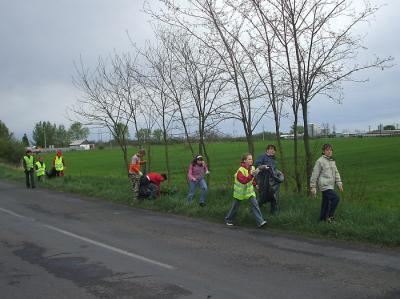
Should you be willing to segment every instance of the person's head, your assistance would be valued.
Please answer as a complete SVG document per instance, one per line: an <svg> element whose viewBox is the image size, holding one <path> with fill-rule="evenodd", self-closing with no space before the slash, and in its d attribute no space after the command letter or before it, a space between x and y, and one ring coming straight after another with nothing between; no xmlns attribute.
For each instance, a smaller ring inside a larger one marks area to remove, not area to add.
<svg viewBox="0 0 400 299"><path fill-rule="evenodd" d="M62 156L62 151L60 150L58 150L56 154L59 158L60 157Z"/></svg>
<svg viewBox="0 0 400 299"><path fill-rule="evenodd" d="M253 165L253 158L251 154L250 153L246 153L242 155L241 162L246 163L247 166L249 166Z"/></svg>
<svg viewBox="0 0 400 299"><path fill-rule="evenodd" d="M164 173L161 174L161 176L165 179L163 180L167 180L167 175Z"/></svg>
<svg viewBox="0 0 400 299"><path fill-rule="evenodd" d="M196 155L192 161L192 165L202 165L204 164L204 160L203 156L199 155Z"/></svg>
<svg viewBox="0 0 400 299"><path fill-rule="evenodd" d="M274 156L276 152L276 146L272 144L268 144L270 145L267 145L266 150L266 154L269 156Z"/></svg>
<svg viewBox="0 0 400 299"><path fill-rule="evenodd" d="M141 149L137 152L137 156L141 157L140 158L144 157L146 153L145 149Z"/></svg>
<svg viewBox="0 0 400 299"><path fill-rule="evenodd" d="M26 155L29 155L27 156L32 155L32 150L31 149L27 149L26 151Z"/></svg>
<svg viewBox="0 0 400 299"><path fill-rule="evenodd" d="M41 156L37 156L37 160L41 162L43 161L43 157Z"/></svg>
<svg viewBox="0 0 400 299"><path fill-rule="evenodd" d="M322 154L328 157L331 157L333 152L333 148L331 144L324 144L322 147Z"/></svg>

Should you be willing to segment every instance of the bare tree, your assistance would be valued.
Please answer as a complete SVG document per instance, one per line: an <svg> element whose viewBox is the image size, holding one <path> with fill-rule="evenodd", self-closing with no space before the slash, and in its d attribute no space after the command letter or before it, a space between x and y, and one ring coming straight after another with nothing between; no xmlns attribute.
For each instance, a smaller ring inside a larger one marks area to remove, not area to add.
<svg viewBox="0 0 400 299"><path fill-rule="evenodd" d="M184 33L176 31L166 34L160 35L164 46L171 51L174 56L178 71L174 78L176 80L180 80L187 93L188 98L192 104L189 109L193 107L192 116L193 120L197 123L197 129L199 140L199 154L204 155L207 161L209 168L211 168L211 162L207 150L205 139L205 135L207 131L212 130L222 121L226 119L226 112L223 108L227 105L222 99L224 89L227 83L223 78L223 72L221 69L222 60L214 52L208 48L204 47L196 40Z"/></svg>
<svg viewBox="0 0 400 299"><path fill-rule="evenodd" d="M287 73L282 61L283 51L277 35L277 31L270 29L271 25L274 26L277 21L274 16L271 17L267 6L262 5L261 1L255 0L225 0L235 11L239 11L245 22L247 38L250 42L249 44L245 43L240 39L236 39L248 57L265 90L265 98L268 106L272 109L275 126L276 143L277 143L280 156L281 169L286 173L286 161L280 137L281 121L283 110L283 105L287 96L288 91L287 78ZM286 179L284 183L286 191L288 189L288 183ZM231 36L236 38L239 36Z"/></svg>
<svg viewBox="0 0 400 299"><path fill-rule="evenodd" d="M140 113L144 122L146 130L150 133L151 133L153 129L157 122L157 113L154 108L153 105L145 104L147 105L141 105L140 108ZM146 161L147 159L146 167L146 171L150 171L152 162L151 145L151 140L145 140L144 145L146 149ZM141 98L143 99L145 98L147 94L143 92ZM147 103L152 103L150 99Z"/></svg>
<svg viewBox="0 0 400 299"><path fill-rule="evenodd" d="M106 60L99 58L96 69L92 72L85 68L82 61L76 69L77 74L74 78L74 85L82 91L82 97L79 98L76 105L72 109L76 114L84 119L87 124L107 127L113 138L119 145L123 153L123 158L127 173L129 166L127 154L127 143L126 136L128 136L128 125L132 118L134 111L130 109L131 105L130 101L134 93L133 86L124 82L122 74L124 74L122 60L116 57L110 57L111 62L109 67Z"/></svg>
<svg viewBox="0 0 400 299"><path fill-rule="evenodd" d="M175 115L178 110L177 110L173 100L173 95L170 94L171 90L167 86L165 77L168 72L171 72L171 65L168 64L168 60L166 57L167 54L162 46L158 45L154 46L147 44L144 50L140 51L141 56L144 60L145 64L134 69L136 80L141 84L143 92L146 94L147 103L142 104L145 106L151 106L157 116L154 120L162 131L163 133L164 152L166 161L167 173L169 180L171 179L170 164L168 144L168 132L171 130Z"/></svg>
<svg viewBox="0 0 400 299"><path fill-rule="evenodd" d="M349 0L334 1L330 0L299 0L295 1L283 0L268 0L267 3L276 10L288 26L286 33L290 48L289 53L295 85L301 107L304 127L304 144L306 160L307 187L309 192L309 182L312 170L312 152L310 146L308 127L308 113L309 103L318 95L323 95L329 98L340 102L342 98L341 85L344 81L357 82L353 75L363 70L374 68L385 68L393 58L381 58L377 57L372 61L361 64L357 62L359 52L363 47L363 37L354 34L356 26L369 20L377 11L378 7L371 6L369 2L365 0L365 6L358 11L353 8L353 1Z"/></svg>
<svg viewBox="0 0 400 299"><path fill-rule="evenodd" d="M255 73L251 63L248 59L242 48L237 41L245 29L239 15L222 1L208 0L189 0L187 7L178 6L175 1L169 0L164 0L165 10L160 13L156 13L150 9L146 11L156 19L184 30L197 39L206 47L212 50L217 54L221 61L221 70L225 71L226 80L230 84L232 92L228 96L233 97L230 117L238 119L241 121L245 133L249 151L254 154L253 132L259 123L267 112L267 108L264 101L259 101L264 92L260 86L260 82ZM237 114L234 110L238 110Z"/></svg>

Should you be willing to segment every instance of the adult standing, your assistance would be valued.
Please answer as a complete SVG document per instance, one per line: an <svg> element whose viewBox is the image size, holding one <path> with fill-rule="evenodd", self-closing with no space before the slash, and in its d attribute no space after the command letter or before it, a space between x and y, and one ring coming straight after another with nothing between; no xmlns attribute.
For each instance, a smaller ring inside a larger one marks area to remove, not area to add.
<svg viewBox="0 0 400 299"><path fill-rule="evenodd" d="M140 178L143 175L141 171L140 172L141 165L145 164L146 162L142 160L146 153L144 149L140 149L136 154L132 156L131 162L129 166L129 177L131 181L132 184L133 202L137 199L139 194Z"/></svg>
<svg viewBox="0 0 400 299"><path fill-rule="evenodd" d="M278 210L278 191L276 187L272 188L271 184L277 176L276 160L275 156L276 150L276 145L270 144L266 146L266 151L257 158L255 162L255 167L261 170L256 179L259 190L259 205L260 207L267 202L271 202L271 213L275 214Z"/></svg>
<svg viewBox="0 0 400 299"><path fill-rule="evenodd" d="M34 169L34 158L30 149L26 150L26 155L24 155L23 160L23 164L26 181L26 187L29 188L35 188L35 184L34 175L35 174Z"/></svg>
<svg viewBox="0 0 400 299"><path fill-rule="evenodd" d="M54 167L56 176L60 176L63 177L64 175L65 165L65 161L63 156L62 155L62 151L60 150L58 150L55 157L52 162L52 166Z"/></svg>

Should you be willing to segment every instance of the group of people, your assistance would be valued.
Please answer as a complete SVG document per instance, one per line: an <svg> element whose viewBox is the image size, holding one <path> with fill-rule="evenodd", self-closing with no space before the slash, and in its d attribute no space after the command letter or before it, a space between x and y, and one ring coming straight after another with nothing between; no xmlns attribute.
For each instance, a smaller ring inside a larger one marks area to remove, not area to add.
<svg viewBox="0 0 400 299"><path fill-rule="evenodd" d="M278 212L279 191L280 185L284 180L284 174L277 169L277 163L275 157L276 149L275 145L271 144L266 147L266 152L257 157L254 163L251 153L247 153L242 156L240 166L234 175L233 196L234 200L231 207L224 220L227 226L233 226L235 217L242 202L248 201L256 221L257 227L263 227L266 223L261 211L260 207L266 203L270 202L271 213L274 214ZM333 147L329 144L324 144L322 148L322 156L316 161L310 181L310 191L315 198L318 187L322 192L322 199L320 215L320 221L333 222L335 211L339 202L339 196L334 190L337 184L339 191L343 192L343 186L333 155ZM129 176L132 182L133 199L135 200L138 195L153 198L159 197L160 183L167 179L165 174L150 173L144 176L139 167L145 163L143 159L145 151L141 150L132 157L132 159L129 170ZM198 204L202 207L206 206L206 196L208 188L205 176L210 173L202 155L196 155L189 165L188 174L189 192L186 198L187 203L192 203L197 187L201 190Z"/></svg>
<svg viewBox="0 0 400 299"><path fill-rule="evenodd" d="M146 199L144 198L152 199L157 199L160 195L160 184L167 179L167 175L154 172L144 173L141 170L141 166L147 162L143 159L146 153L144 149L142 149L132 156L131 162L129 166L129 177L132 183L132 187L133 201L137 199Z"/></svg>
<svg viewBox="0 0 400 299"><path fill-rule="evenodd" d="M44 180L47 175L47 177L60 176L64 176L65 162L62 152L59 149L52 161L52 167L47 171L46 165L43 160L42 156L38 155L35 157L31 149L27 149L25 154L22 160L26 181L26 188L36 188L35 180L39 181L39 182Z"/></svg>
<svg viewBox="0 0 400 299"><path fill-rule="evenodd" d="M251 209L255 217L257 226L262 228L266 223L261 212L260 207L267 202L271 202L271 212L276 213L278 209L278 205L279 185L283 182L284 178L283 173L277 170L275 158L276 147L273 145L268 145L265 153L259 156L253 167L253 158L251 154L247 153L242 156L240 167L236 172L234 176L234 181L233 196L234 200L231 208L225 218L226 225L233 226L234 219L240 205L244 201L249 201L251 205ZM209 171L202 155L196 155L189 166L188 177L190 191L186 199L188 203L191 203L197 187L201 190L199 201L199 206L204 207L206 203L207 184L205 178ZM255 188L259 190L259 199L257 200Z"/></svg>
<svg viewBox="0 0 400 299"><path fill-rule="evenodd" d="M270 201L271 213L274 214L278 212L279 191L280 185L284 180L284 174L278 170L275 157L276 149L275 145L271 144L266 147L266 151L257 158L254 163L252 154L247 153L242 156L240 166L234 175L233 194L233 203L225 218L226 226L233 226L235 217L241 203L245 201L249 202L258 227L263 227L266 223L261 211L260 207ZM322 193L320 216L321 221L333 222L336 208L339 202L339 197L335 190L335 184L342 193L343 185L333 156L333 146L325 143L322 148L322 155L315 163L310 181L310 192L315 198L318 188ZM132 183L133 201L146 198L153 199L160 197L160 184L167 179L167 175L154 172L144 173L140 169L146 163L144 157L146 153L144 149L140 149L132 158L129 167L129 177ZM35 188L35 178L41 182L45 177L64 176L65 162L62 152L58 150L52 162L52 168L46 172L46 166L41 156L34 157L32 152L29 148L23 158L23 165L25 173L27 188ZM206 196L208 188L205 176L210 173L202 155L196 155L189 165L188 174L189 192L186 198L187 203L192 203L197 187L201 190L199 201L201 207L206 206Z"/></svg>

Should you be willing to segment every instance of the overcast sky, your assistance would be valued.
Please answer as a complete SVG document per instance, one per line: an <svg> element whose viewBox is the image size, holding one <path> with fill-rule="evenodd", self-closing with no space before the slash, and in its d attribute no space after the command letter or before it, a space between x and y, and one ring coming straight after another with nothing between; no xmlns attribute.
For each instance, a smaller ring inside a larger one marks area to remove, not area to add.
<svg viewBox="0 0 400 299"><path fill-rule="evenodd" d="M21 137L25 132L30 136L35 123L44 120L69 127L70 121L65 117L67 107L74 103L79 94L72 82L74 72L74 61L79 61L80 55L87 66L93 65L99 56L105 56L114 50L127 51L131 47L125 31L128 31L132 39L140 44L151 36L151 30L146 17L142 11L142 0L36 0L32 1L20 0L0 0L0 118L17 137ZM335 124L337 131L358 129L365 130L376 128L379 123L388 124L400 124L400 67L396 65L392 69L361 74L360 78L369 77L369 83L344 85L344 104L331 103L324 99L319 99L312 104L310 111L310 122ZM400 0L376 0L372 2L387 4L377 14L374 22L369 26L365 26L362 30L368 33L365 42L369 53L381 56L394 56L396 64L400 58L400 42L398 14L400 7ZM264 129L273 130L272 121L266 119ZM284 121L284 130L288 130L290 122ZM241 134L240 126L236 125L236 134ZM96 138L97 134L92 134L91 138Z"/></svg>

